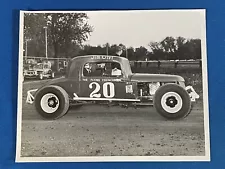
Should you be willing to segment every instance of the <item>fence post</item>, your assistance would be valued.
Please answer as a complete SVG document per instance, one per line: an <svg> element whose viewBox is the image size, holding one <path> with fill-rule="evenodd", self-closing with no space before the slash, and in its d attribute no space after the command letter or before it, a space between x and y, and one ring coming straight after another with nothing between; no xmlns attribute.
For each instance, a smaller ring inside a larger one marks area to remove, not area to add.
<svg viewBox="0 0 225 169"><path fill-rule="evenodd" d="M179 61L175 60L175 68L177 68L178 62Z"/></svg>
<svg viewBox="0 0 225 169"><path fill-rule="evenodd" d="M160 61L158 59L158 69L160 69L160 65L161 65Z"/></svg>

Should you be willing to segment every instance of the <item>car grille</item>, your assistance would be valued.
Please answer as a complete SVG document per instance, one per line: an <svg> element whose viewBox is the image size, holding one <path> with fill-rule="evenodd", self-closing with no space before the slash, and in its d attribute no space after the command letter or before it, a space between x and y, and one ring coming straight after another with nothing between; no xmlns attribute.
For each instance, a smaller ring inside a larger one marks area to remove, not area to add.
<svg viewBox="0 0 225 169"><path fill-rule="evenodd" d="M35 72L33 71L27 71L26 74L29 75L35 75Z"/></svg>

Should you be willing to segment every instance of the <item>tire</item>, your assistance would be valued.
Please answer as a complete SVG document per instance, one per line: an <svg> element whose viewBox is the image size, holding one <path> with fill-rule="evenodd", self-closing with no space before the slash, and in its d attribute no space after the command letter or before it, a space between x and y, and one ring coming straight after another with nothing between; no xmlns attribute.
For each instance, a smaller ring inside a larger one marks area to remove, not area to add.
<svg viewBox="0 0 225 169"><path fill-rule="evenodd" d="M36 93L34 101L35 103L35 107L38 113L45 119L50 120L54 120L59 118L65 115L67 112L69 108L69 99L68 95L64 89L58 86L52 86L49 86L42 89Z"/></svg>
<svg viewBox="0 0 225 169"><path fill-rule="evenodd" d="M153 102L155 108L159 114L165 118L170 120L174 120L182 118L184 118L189 115L189 114L191 110L191 100L188 93L187 92L184 88L178 85L174 84L168 84L161 86L155 93Z"/></svg>

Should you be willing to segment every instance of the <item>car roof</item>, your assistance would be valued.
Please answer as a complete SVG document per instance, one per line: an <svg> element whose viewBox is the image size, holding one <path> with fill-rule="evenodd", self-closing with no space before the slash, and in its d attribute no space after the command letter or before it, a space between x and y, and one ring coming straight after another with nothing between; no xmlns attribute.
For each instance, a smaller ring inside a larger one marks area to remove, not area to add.
<svg viewBox="0 0 225 169"><path fill-rule="evenodd" d="M128 59L123 57L111 55L85 55L83 56L78 56L71 59L72 62L81 61L81 62L92 61L98 62L105 61L116 61L120 62L127 61Z"/></svg>

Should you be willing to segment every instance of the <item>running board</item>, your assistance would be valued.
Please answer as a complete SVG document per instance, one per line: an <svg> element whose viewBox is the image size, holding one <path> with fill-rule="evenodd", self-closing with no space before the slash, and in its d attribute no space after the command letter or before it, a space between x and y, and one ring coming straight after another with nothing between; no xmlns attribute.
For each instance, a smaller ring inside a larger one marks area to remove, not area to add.
<svg viewBox="0 0 225 169"><path fill-rule="evenodd" d="M80 101L78 100L83 101L117 101L132 102L136 102L134 101L139 102L142 100L138 99L125 99L111 98L95 98L81 97L74 97L73 100L76 101Z"/></svg>
<svg viewBox="0 0 225 169"><path fill-rule="evenodd" d="M151 103L135 103L132 105L139 106L153 106L153 105L152 101Z"/></svg>

